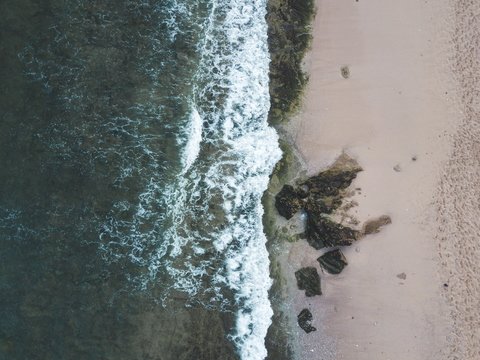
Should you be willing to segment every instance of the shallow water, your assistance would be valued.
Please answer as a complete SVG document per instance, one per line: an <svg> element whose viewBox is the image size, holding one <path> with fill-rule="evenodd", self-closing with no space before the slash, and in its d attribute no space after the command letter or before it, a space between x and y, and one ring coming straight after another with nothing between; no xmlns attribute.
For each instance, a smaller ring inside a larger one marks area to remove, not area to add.
<svg viewBox="0 0 480 360"><path fill-rule="evenodd" d="M280 154L275 132L265 124L268 110L268 53L266 43L265 3L261 1L234 1L226 5L211 1L177 3L173 1L45 1L34 3L22 0L2 3L0 11L1 37L0 164L1 294L0 299L0 358L62 358L260 359L266 355L264 339L272 313L267 293L271 283L261 219L263 211L259 200L268 183L268 176Z"/></svg>

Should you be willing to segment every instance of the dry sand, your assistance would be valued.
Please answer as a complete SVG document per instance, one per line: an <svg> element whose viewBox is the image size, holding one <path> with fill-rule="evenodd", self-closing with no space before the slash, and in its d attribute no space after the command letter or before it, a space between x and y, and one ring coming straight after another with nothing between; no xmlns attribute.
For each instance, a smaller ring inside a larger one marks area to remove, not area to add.
<svg viewBox="0 0 480 360"><path fill-rule="evenodd" d="M297 314L305 307L312 311L317 331L309 334L299 331L302 348L301 359L480 359L480 195L479 191L480 167L480 2L476 0L405 0L399 1L367 0L317 0L318 11L315 21L313 48L309 56L310 80L303 113L296 138L296 145L307 164L309 173L313 174L329 166L345 150L356 159L364 169L353 183L353 188L360 188L353 198L360 204L349 212L361 222L387 213L394 221L378 234L370 235L344 250L350 265L339 275L321 274L324 295L309 299L299 290L292 305ZM289 262L292 272L304 266L315 266L321 271L316 258L322 254L301 241L292 246ZM348 66L351 75L345 80L340 73L341 66Z"/></svg>

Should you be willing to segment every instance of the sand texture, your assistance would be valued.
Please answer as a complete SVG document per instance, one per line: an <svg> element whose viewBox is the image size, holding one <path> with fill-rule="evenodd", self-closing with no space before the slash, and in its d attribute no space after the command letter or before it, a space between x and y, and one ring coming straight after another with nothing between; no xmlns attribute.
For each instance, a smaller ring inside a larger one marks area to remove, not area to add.
<svg viewBox="0 0 480 360"><path fill-rule="evenodd" d="M306 307L313 315L312 325L318 330L307 334L300 331L301 359L478 359L480 339L480 224L480 185L480 125L479 121L480 59L480 3L473 1L374 1L318 0L314 31L313 48L309 55L310 82L295 144L308 166L308 174L312 175L329 166L346 150L364 169L353 183L354 195L347 200L357 203L344 217L344 224L361 227L366 220L388 214L393 223L343 249L349 264L339 275L324 274L316 260L326 249L316 251L303 240L293 244L288 261L293 272L305 266L316 266L322 279L322 295L308 298L298 290L292 306L296 314Z"/></svg>
<svg viewBox="0 0 480 360"><path fill-rule="evenodd" d="M480 2L462 0L455 2L453 43L455 51L452 61L452 67L458 87L459 111L461 121L454 138L453 147L449 161L444 165L435 205L436 218L435 231L441 262L440 274L445 282L443 293L449 305L449 312L454 322L452 333L448 338L450 347L448 359L480 359L480 189L479 185L480 171Z"/></svg>

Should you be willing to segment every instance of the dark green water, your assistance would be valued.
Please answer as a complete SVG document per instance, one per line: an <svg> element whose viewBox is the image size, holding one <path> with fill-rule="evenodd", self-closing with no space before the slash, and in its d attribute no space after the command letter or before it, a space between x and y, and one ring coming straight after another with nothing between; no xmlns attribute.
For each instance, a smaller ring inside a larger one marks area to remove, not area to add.
<svg viewBox="0 0 480 360"><path fill-rule="evenodd" d="M170 294L168 308L161 305L172 280L160 269L150 278L149 255L157 250L163 229L169 225L162 193L165 184L172 182L181 168L179 141L188 118L187 99L191 87L188 83L200 57L194 45L198 40L200 26L210 5L206 2L184 3L190 14L172 11L174 2L134 1L6 1L0 3L0 359L237 359L235 346L225 336L235 326L233 313L184 306L188 296L181 292ZM139 205L148 211L149 216L139 216Z"/></svg>

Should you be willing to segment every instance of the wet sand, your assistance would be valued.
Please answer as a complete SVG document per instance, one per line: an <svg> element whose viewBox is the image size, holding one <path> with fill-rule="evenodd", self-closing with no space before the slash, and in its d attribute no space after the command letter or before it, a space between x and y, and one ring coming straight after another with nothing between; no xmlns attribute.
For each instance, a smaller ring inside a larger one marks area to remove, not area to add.
<svg viewBox="0 0 480 360"><path fill-rule="evenodd" d="M317 331L309 334L299 331L303 359L473 359L479 357L478 348L479 299L480 283L476 276L480 271L480 227L477 220L480 216L478 179L480 174L479 71L480 49L478 27L480 6L473 1L422 1L408 0L400 2L318 0L314 32L313 48L308 58L310 77L303 114L298 125L295 144L307 164L310 176L327 167L346 150L364 169L351 186L358 189L352 199L360 204L350 210L351 220L359 219L361 225L365 220L385 214L390 215L393 222L377 234L367 236L348 248L342 248L350 264L340 275L323 274L316 259L324 252L312 249L304 240L293 244L288 261L293 272L304 266L316 266L321 275L323 295L309 299L298 290L292 306L297 315L304 307L311 310ZM342 78L340 68L347 65L350 72L348 79Z"/></svg>

